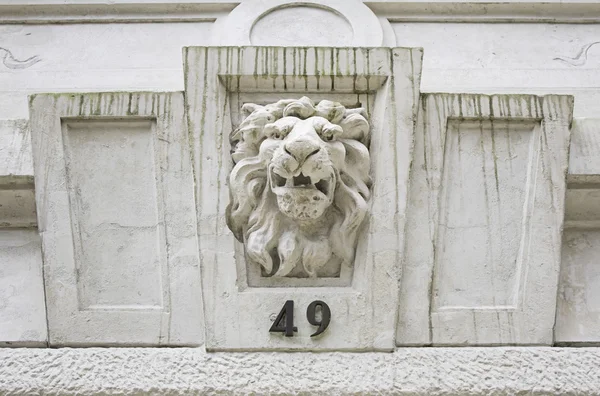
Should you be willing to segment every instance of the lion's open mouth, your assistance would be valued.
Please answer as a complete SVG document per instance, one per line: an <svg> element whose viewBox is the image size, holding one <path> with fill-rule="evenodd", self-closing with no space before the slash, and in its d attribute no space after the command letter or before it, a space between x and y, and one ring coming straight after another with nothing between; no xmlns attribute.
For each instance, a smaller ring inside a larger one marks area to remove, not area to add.
<svg viewBox="0 0 600 396"><path fill-rule="evenodd" d="M330 196L332 180L332 176L326 179L314 179L313 177L305 175L301 173L297 176L293 176L289 178L286 178L276 173L272 168L271 173L271 180L273 188L283 187L287 189L316 189L328 197Z"/></svg>

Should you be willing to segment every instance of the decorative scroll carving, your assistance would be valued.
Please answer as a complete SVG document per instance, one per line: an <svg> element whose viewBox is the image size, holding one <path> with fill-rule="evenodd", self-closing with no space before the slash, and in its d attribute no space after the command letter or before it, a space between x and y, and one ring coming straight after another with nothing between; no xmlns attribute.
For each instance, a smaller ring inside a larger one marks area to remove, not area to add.
<svg viewBox="0 0 600 396"><path fill-rule="evenodd" d="M600 41L596 41L587 44L582 47L578 52L575 57L568 57L566 56L556 57L552 59L563 62L572 66L581 66L585 65L588 59L588 51L594 46L600 43Z"/></svg>
<svg viewBox="0 0 600 396"><path fill-rule="evenodd" d="M6 48L0 47L0 59L2 59L2 62L7 68L15 70L16 69L24 69L32 66L42 60L36 55L30 57L24 60L20 60L14 57L11 51Z"/></svg>
<svg viewBox="0 0 600 396"><path fill-rule="evenodd" d="M341 266L351 266L354 259L358 232L368 210L370 186L369 126L364 108L347 109L339 103L323 99L316 106L307 96L297 100L283 100L267 105L245 104L242 109L246 117L238 128L231 133L232 158L235 165L229 176L230 203L227 209L227 223L237 239L245 244L247 265L260 265L264 276L293 277L339 277Z"/></svg>

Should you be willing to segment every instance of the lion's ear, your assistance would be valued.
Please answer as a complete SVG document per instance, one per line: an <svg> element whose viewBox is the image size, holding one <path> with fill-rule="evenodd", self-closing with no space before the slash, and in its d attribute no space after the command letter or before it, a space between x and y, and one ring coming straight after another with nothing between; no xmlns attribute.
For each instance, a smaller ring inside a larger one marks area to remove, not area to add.
<svg viewBox="0 0 600 396"><path fill-rule="evenodd" d="M364 117L365 118L367 118L367 113L365 108L359 107L361 108L358 108L346 109L344 116L344 118L347 117L352 114L358 114Z"/></svg>
<svg viewBox="0 0 600 396"><path fill-rule="evenodd" d="M350 114L347 113L346 117L342 121L340 124L343 130L343 138L348 139L353 139L365 143L368 141L369 133L369 124L367 120L360 113L356 113Z"/></svg>
<svg viewBox="0 0 600 396"><path fill-rule="evenodd" d="M252 103L245 103L242 107L242 111L244 112L244 116L246 117L253 113L256 110L264 108L264 106L259 105Z"/></svg>

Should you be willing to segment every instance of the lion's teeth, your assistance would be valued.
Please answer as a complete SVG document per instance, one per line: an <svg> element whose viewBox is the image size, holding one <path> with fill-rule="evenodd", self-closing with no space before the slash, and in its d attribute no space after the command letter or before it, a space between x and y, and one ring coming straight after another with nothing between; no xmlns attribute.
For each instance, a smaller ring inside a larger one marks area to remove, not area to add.
<svg viewBox="0 0 600 396"><path fill-rule="evenodd" d="M286 180L286 182L285 186L288 187L293 187L294 185L293 177L290 177L290 178Z"/></svg>
<svg viewBox="0 0 600 396"><path fill-rule="evenodd" d="M312 185L316 185L316 183L317 183L322 179L315 177L310 177L311 183Z"/></svg>

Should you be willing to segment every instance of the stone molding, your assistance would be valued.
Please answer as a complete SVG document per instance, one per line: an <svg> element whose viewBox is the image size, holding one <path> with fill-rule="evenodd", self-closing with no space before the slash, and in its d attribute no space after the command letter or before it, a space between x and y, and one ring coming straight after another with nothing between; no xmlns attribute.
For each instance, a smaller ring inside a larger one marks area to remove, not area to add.
<svg viewBox="0 0 600 396"><path fill-rule="evenodd" d="M195 0L191 1L181 0L172 2L147 0L134 0L100 1L93 0L81 1L30 0L22 2L15 2L8 0L1 0L0 5L0 24L10 24L99 23L128 23L151 22L214 22L217 18L231 12L240 2L231 2Z"/></svg>
<svg viewBox="0 0 600 396"><path fill-rule="evenodd" d="M597 395L600 388L600 348L552 348L534 347L522 348L508 347L504 348L407 348L391 353L207 353L198 348L166 348L6 349L0 351L0 393L6 395L37 394L51 395L98 394L106 395L119 394L201 395L260 394L363 395L367 394L390 395L502 395L509 394L546 395L550 394L571 395Z"/></svg>
<svg viewBox="0 0 600 396"><path fill-rule="evenodd" d="M63 1L57 0L29 0L18 3L10 0L0 0L0 23L20 24L25 23L124 23L151 22L213 22L221 16L225 16L241 3L241 1L197 0L180 0L172 2L149 0L117 0L108 2L97 0L78 1L74 0ZM521 22L544 23L592 23L600 21L600 4L590 1L567 1L561 2L539 1L501 1L475 2L453 1L432 3L427 1L380 1L363 1L374 13L393 22Z"/></svg>
<svg viewBox="0 0 600 396"><path fill-rule="evenodd" d="M465 1L444 1L432 2L418 1L365 1L365 5L372 9L377 15L384 16L392 23L413 22L422 22L461 23L465 22L478 23L592 23L600 21L600 4L588 1L565 1L561 2L551 1L544 2L511 0L502 2L495 1L487 2Z"/></svg>

